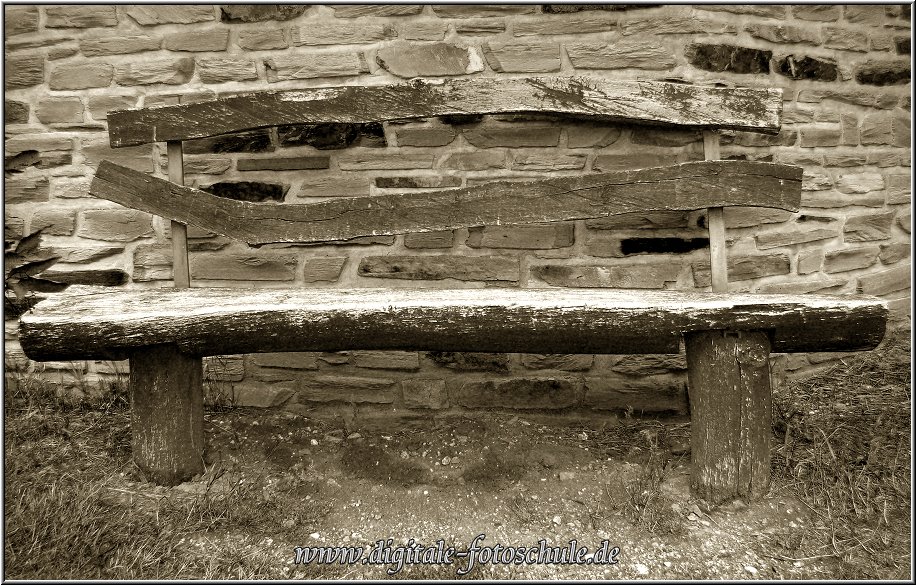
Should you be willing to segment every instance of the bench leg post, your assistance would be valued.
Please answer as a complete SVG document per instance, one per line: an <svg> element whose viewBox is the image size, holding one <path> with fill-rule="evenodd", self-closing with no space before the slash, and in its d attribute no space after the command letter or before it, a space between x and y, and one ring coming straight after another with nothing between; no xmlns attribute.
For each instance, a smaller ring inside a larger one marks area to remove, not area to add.
<svg viewBox="0 0 916 585"><path fill-rule="evenodd" d="M204 472L202 358L183 355L174 345L155 345L136 352L129 357L130 379L132 449L134 460L150 481L162 485L176 485Z"/></svg>
<svg viewBox="0 0 916 585"><path fill-rule="evenodd" d="M772 399L769 366L770 340L765 332L704 331L685 335L688 370L688 390L691 412L691 444L693 468L691 482L691 493L714 505L739 497L751 500L767 494L770 480L770 438L772 431Z"/></svg>

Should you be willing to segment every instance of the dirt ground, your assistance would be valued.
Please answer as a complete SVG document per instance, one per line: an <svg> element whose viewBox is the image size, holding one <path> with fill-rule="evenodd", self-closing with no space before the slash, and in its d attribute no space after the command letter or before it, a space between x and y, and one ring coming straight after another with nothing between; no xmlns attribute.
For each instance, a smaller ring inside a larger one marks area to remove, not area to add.
<svg viewBox="0 0 916 585"><path fill-rule="evenodd" d="M106 487L112 498L151 510L167 501L233 501L235 522L187 536L181 544L205 552L217 546L240 557L270 557L272 578L313 578L386 579L390 568L394 578L556 579L824 579L834 574L830 558L798 559L792 554L818 516L777 484L765 499L748 505L740 501L713 511L690 498L686 423L613 418L597 423L542 421L535 416L495 414L387 422L346 428L343 421L309 419L294 414L236 410L207 414L207 474L171 489L147 484L131 462ZM477 552L474 567L467 575L468 557L451 556L452 564L397 564L393 555L389 564L297 564L295 547L363 547L366 559L376 541L392 539L391 548L412 544L452 546L460 554L482 533L481 547L549 547L568 547L571 540L592 554L607 540L606 551L619 546L616 564L598 563L587 554L579 564L482 563L488 553Z"/></svg>

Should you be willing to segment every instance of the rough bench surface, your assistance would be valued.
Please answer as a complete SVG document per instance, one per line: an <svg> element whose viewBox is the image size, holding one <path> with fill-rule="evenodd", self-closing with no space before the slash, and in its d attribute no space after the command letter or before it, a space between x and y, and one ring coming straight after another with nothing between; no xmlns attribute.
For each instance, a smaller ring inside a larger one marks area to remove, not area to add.
<svg viewBox="0 0 916 585"><path fill-rule="evenodd" d="M158 344L175 344L185 354L199 356L278 351L328 351L370 349L552 353L677 353L683 334L708 330L765 331L770 336L773 352L848 351L874 348L883 338L886 309L882 301L821 295L770 295L684 291L574 290L562 289L374 289L260 290L213 288L113 291L98 287L72 287L69 291L41 304L41 311L22 317L21 340L33 357L46 360L93 359L122 359L135 350Z"/></svg>

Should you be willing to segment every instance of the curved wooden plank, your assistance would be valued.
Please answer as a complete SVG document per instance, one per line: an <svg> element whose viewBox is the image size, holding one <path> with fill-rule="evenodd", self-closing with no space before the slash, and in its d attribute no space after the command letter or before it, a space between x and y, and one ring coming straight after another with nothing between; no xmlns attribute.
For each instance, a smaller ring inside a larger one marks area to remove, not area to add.
<svg viewBox="0 0 916 585"><path fill-rule="evenodd" d="M733 206L761 206L797 211L800 203L802 168L748 161L703 161L671 166L574 177L561 177L531 182L496 182L460 189L335 199L313 204L284 204L243 202L222 198L105 161L100 163L89 192L98 197L257 245L281 242L318 242L350 239L354 237L443 230L482 225L506 225L593 218L639 211L686 210Z"/></svg>
<svg viewBox="0 0 916 585"><path fill-rule="evenodd" d="M205 102L109 112L107 118L111 147L122 147L158 141L187 140L277 125L339 122L360 123L421 118L448 115L526 113L545 113L605 120L702 128L716 128L755 131L774 134L779 131L783 91L775 89L722 88L663 82L607 80L578 77L547 77L506 79L484 78L438 81L419 80L398 85L333 87L288 91L251 93Z"/></svg>
<svg viewBox="0 0 916 585"><path fill-rule="evenodd" d="M41 303L21 319L19 340L27 356L35 360L116 359L137 348L165 343L174 344L192 356L281 351L326 351L373 349L554 353L676 353L683 333L712 330L758 330L770 333L774 351L848 351L874 348L883 338L888 309L881 300L868 297L837 297L822 295L775 295L679 291L576 290L558 289L301 289L166 289L119 291L94 287L75 287Z"/></svg>

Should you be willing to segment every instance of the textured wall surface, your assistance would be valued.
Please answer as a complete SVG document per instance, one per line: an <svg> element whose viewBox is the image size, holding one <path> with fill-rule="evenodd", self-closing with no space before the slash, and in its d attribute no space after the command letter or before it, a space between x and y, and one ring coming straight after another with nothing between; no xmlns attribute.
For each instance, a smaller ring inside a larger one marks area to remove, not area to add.
<svg viewBox="0 0 916 585"><path fill-rule="evenodd" d="M84 271L83 282L125 282L128 287L169 286L171 255L167 222L87 195L88 180L102 158L161 176L166 175L165 144L110 150L105 121L108 110L205 100L242 91L395 82L413 77L585 75L611 79L656 79L784 89L784 127L777 137L727 131L722 138L722 157L798 164L806 168L801 213L743 210L727 214L731 289L738 291L868 293L888 298L896 319L909 320L911 189L910 5L720 6L445 5L329 6L5 5L5 239L43 229L45 246L62 256L54 271ZM487 181L597 172L703 159L702 141L698 133L511 116L403 123L283 127L185 143L187 184L248 201L309 202L322 198L465 186ZM191 228L191 281L199 286L408 287L576 287L700 288L710 286L704 214L668 213L523 227L486 227L450 232L362 238L342 244L252 247ZM571 408L686 412L684 356L512 355L353 351L329 354L264 354L208 359L205 372L213 390L233 395L237 403L309 410L346 402L367 409ZM127 364L87 363L46 364L48 375L69 384L111 376ZM806 371L832 356L812 354L773 357L776 375ZM16 322L6 322L7 362L25 363L15 341Z"/></svg>

